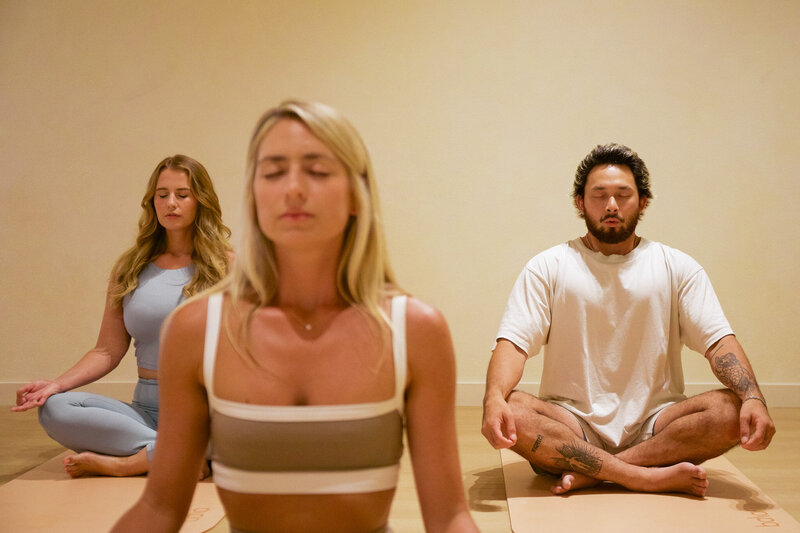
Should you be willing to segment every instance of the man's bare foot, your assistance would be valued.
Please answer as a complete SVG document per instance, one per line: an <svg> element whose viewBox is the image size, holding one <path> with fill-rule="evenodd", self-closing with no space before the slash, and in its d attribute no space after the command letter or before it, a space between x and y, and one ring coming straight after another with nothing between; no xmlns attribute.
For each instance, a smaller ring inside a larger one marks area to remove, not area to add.
<svg viewBox="0 0 800 533"><path fill-rule="evenodd" d="M704 467L687 462L683 462L667 467L647 467L648 473L641 488L629 487L633 490L640 490L646 492L679 492L701 497L705 496L709 483Z"/></svg>
<svg viewBox="0 0 800 533"><path fill-rule="evenodd" d="M121 457L103 455L91 452L83 452L65 457L63 461L66 473L73 478L96 475L104 476L125 477L146 474L149 466L146 456L146 451L143 449L133 456Z"/></svg>
<svg viewBox="0 0 800 533"><path fill-rule="evenodd" d="M565 472L561 477L551 488L551 492L557 495L561 495L571 491L593 487L603 482L602 481L585 475L574 472Z"/></svg>
<svg viewBox="0 0 800 533"><path fill-rule="evenodd" d="M706 472L702 467L688 462L684 462L666 467L637 467L637 476L629 481L614 481L630 490L642 492L680 492L700 497L704 496L709 484ZM562 495L572 491L595 486L602 481L574 472L568 472L563 474L559 481L551 489L554 495Z"/></svg>

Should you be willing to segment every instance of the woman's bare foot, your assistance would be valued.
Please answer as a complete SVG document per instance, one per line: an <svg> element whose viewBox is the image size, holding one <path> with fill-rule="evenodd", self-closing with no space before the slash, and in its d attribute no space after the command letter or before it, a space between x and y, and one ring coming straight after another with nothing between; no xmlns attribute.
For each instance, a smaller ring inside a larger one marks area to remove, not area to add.
<svg viewBox="0 0 800 533"><path fill-rule="evenodd" d="M210 462L204 460L202 465L200 474L198 480L200 481L210 476L211 474Z"/></svg>
<svg viewBox="0 0 800 533"><path fill-rule="evenodd" d="M103 455L92 452L83 452L65 457L63 462L66 473L73 478L95 475L121 477L133 476L147 473L149 466L146 455L146 451L144 448L132 456L122 457Z"/></svg>

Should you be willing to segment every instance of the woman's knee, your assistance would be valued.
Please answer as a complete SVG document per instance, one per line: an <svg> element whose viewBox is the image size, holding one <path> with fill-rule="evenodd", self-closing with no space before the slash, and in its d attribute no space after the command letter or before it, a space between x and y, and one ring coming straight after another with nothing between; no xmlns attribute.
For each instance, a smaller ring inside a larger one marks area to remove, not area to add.
<svg viewBox="0 0 800 533"><path fill-rule="evenodd" d="M49 396L43 405L38 408L38 417L40 424L46 429L54 424L60 419L60 415L69 405L68 397L66 393L60 393Z"/></svg>
<svg viewBox="0 0 800 533"><path fill-rule="evenodd" d="M75 417L80 415L77 410L82 408L81 403L84 398L84 392L68 391L50 396L38 410L38 415L39 423L52 438L61 441L65 433L71 433L71 427L74 423Z"/></svg>

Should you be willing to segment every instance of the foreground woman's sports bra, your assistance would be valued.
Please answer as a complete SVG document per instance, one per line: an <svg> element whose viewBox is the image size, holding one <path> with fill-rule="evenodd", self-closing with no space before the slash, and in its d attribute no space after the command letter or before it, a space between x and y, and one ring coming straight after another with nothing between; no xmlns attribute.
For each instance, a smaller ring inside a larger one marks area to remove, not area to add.
<svg viewBox="0 0 800 533"><path fill-rule="evenodd" d="M230 491L252 494L348 494L381 491L396 488L402 451L404 391L406 378L405 295L392 298L392 342L395 376L394 397L381 402L337 405L279 406L248 404L222 399L214 394L213 381L222 310L222 294L218 293L209 297L206 327L203 369L210 410L211 428L210 433L213 476L217 486Z"/></svg>

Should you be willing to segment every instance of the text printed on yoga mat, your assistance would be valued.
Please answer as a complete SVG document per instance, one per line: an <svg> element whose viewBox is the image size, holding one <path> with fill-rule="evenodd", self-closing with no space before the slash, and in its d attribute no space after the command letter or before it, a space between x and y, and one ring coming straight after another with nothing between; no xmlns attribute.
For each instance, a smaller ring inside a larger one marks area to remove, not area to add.
<svg viewBox="0 0 800 533"><path fill-rule="evenodd" d="M748 520L753 519L756 521L756 525L753 527L780 527L780 523L778 522L771 516L765 511L749 511L752 516L748 517Z"/></svg>

